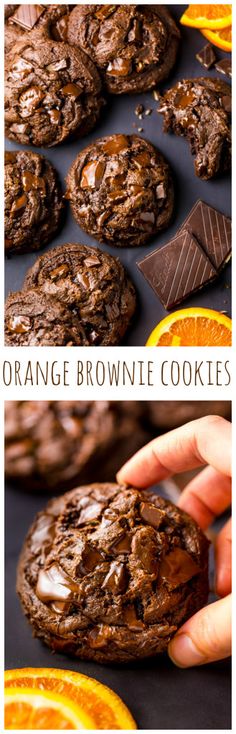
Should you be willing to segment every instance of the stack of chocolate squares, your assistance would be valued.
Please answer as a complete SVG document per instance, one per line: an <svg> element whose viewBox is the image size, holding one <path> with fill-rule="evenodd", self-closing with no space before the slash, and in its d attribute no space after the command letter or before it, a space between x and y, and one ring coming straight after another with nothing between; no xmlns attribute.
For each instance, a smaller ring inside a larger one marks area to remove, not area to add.
<svg viewBox="0 0 236 734"><path fill-rule="evenodd" d="M156 250L137 263L138 267L158 297L166 310L170 310L192 294L205 286L218 277L219 273L229 260L231 256L231 219L227 217L205 203L199 200L195 204L175 236L164 246Z"/></svg>

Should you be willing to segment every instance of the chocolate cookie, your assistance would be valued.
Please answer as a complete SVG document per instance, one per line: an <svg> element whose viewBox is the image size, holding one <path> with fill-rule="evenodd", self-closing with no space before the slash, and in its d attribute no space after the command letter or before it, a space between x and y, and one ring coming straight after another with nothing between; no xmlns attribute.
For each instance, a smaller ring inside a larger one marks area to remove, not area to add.
<svg viewBox="0 0 236 734"><path fill-rule="evenodd" d="M4 6L5 10L5 49L7 54L10 51L17 41L21 40L27 33L36 31L58 41L62 41L66 40L67 30L67 24L70 11L73 9L74 5L48 5L48 6L28 4L22 5L8 5Z"/></svg>
<svg viewBox="0 0 236 734"><path fill-rule="evenodd" d="M90 344L87 340L82 326L70 310L57 300L37 289L10 293L6 301L5 308L5 346L82 346Z"/></svg>
<svg viewBox="0 0 236 734"><path fill-rule="evenodd" d="M53 237L58 230L61 223L63 206L62 194L57 174L51 163L44 157L31 151L21 150L19 151L5 152L5 249L7 253L18 253L37 250L47 244Z"/></svg>
<svg viewBox="0 0 236 734"><path fill-rule="evenodd" d="M13 401L5 403L5 467L6 475L10 480L27 489L44 491L53 490L58 492L75 486L80 482L94 481L96 477L107 480L114 479L118 469L135 451L147 442L148 436L139 423L139 411L133 410L133 404L128 402L97 401Z"/></svg>
<svg viewBox="0 0 236 734"><path fill-rule="evenodd" d="M5 106L6 136L21 143L39 146L51 146L56 145L72 136L80 137L87 134L95 125L100 115L101 108L104 102L101 90L101 82L99 74L94 64L80 48L76 49L68 44L40 38L33 34L18 42L7 56L5 75Z"/></svg>
<svg viewBox="0 0 236 734"><path fill-rule="evenodd" d="M66 244L47 252L37 260L26 276L24 287L32 289L39 287L43 293L52 296L68 306L77 317L84 331L90 345L101 345L106 346L119 344L127 330L135 310L136 300L134 287L128 277L120 261L108 254L97 249L78 244Z"/></svg>
<svg viewBox="0 0 236 734"><path fill-rule="evenodd" d="M118 246L136 246L145 244L154 234L168 226L173 212L174 197L172 177L169 166L161 153L149 142L135 135L118 134L99 139L80 152L71 167L67 177L67 189L66 198L70 200L73 214L79 225L87 232L100 241Z"/></svg>
<svg viewBox="0 0 236 734"><path fill-rule="evenodd" d="M231 164L231 88L227 83L215 78L197 78L180 81L163 96L160 100L159 112L164 115L164 130L167 132L171 130L177 135L186 136L190 144L191 153L195 156L195 171L196 175L206 180L211 178L229 169Z"/></svg>
<svg viewBox="0 0 236 734"><path fill-rule="evenodd" d="M155 434L174 429L190 421L195 420L208 415L219 415L230 420L231 412L231 405L230 401L148 401L146 405L147 407L147 423Z"/></svg>
<svg viewBox="0 0 236 734"><path fill-rule="evenodd" d="M17 573L17 588L24 611L33 628L34 635L40 638L54 651L104 663L121 663L156 655L165 650L171 638L183 622L206 603L208 592L208 541L194 521L186 514L171 503L148 491L142 492L113 484L96 484L75 489L60 498L51 501L44 512L39 513L29 531L22 551Z"/></svg>
<svg viewBox="0 0 236 734"><path fill-rule="evenodd" d="M167 78L175 63L179 44L180 33L169 11L161 5L150 6L140 5L77 5L72 12L68 21L68 39L71 44L81 46L96 63L103 75L108 90L115 94L144 92L154 87L162 81Z"/></svg>

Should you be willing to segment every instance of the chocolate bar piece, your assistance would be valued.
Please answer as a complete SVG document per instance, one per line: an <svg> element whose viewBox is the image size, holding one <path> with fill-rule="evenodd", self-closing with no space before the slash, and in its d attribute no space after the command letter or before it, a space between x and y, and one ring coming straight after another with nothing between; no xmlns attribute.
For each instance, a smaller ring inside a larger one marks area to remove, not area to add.
<svg viewBox="0 0 236 734"><path fill-rule="evenodd" d="M212 207L202 201L198 200L192 209L179 230L180 232L188 228L194 236L195 236L216 269L221 270L224 265L228 262L231 256L231 219L222 214Z"/></svg>
<svg viewBox="0 0 236 734"><path fill-rule="evenodd" d="M163 247L158 249L138 263L138 267L157 295L166 310L170 310L176 305L180 303L190 295L204 286L217 277L217 273L210 261L193 235L187 230L183 230Z"/></svg>
<svg viewBox="0 0 236 734"><path fill-rule="evenodd" d="M215 66L216 70L220 72L222 74L227 76L231 78L232 76L232 68L231 59L227 58L224 58L216 63Z"/></svg>
<svg viewBox="0 0 236 734"><path fill-rule="evenodd" d="M208 43L196 54L196 58L204 68L209 69L213 66L216 60L216 55L212 45Z"/></svg>
<svg viewBox="0 0 236 734"><path fill-rule="evenodd" d="M30 30L33 28L44 11L44 7L41 5L35 5L31 4L29 5L19 5L19 6L13 15L9 20L9 23L14 23L18 25L26 30Z"/></svg>

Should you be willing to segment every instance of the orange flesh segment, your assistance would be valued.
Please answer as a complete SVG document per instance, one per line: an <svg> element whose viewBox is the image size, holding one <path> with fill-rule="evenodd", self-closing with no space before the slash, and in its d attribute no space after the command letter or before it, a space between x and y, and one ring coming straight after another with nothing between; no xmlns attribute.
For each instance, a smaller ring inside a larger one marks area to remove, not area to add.
<svg viewBox="0 0 236 734"><path fill-rule="evenodd" d="M157 346L174 346L173 339L178 337L180 341L180 346L231 346L231 333L228 328L218 322L204 317L191 318L185 317L187 318L174 322L166 332L161 335Z"/></svg>
<svg viewBox="0 0 236 734"><path fill-rule="evenodd" d="M5 709L5 728L9 729L24 730L68 730L75 729L72 723L59 712L49 708L50 707L45 707L35 710L35 708L26 702L17 702L6 704Z"/></svg>
<svg viewBox="0 0 236 734"><path fill-rule="evenodd" d="M232 24L232 5L226 4L206 4L204 5L190 4L181 17L180 22L185 25L189 25L190 27L203 28L209 28L213 30L225 28Z"/></svg>
<svg viewBox="0 0 236 734"><path fill-rule="evenodd" d="M232 26L218 31L211 31L207 29L202 30L202 33L205 38L219 48L229 53L232 49Z"/></svg>

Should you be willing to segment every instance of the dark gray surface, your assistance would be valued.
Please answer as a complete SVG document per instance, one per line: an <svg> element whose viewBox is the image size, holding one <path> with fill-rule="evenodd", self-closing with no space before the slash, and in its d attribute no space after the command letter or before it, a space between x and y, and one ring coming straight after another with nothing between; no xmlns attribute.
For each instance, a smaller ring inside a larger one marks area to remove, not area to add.
<svg viewBox="0 0 236 734"><path fill-rule="evenodd" d="M6 586L5 599L6 607L5 620L6 668L29 667L50 667L75 670L90 676L109 686L118 693L130 709L137 723L139 729L230 729L231 693L230 678L231 668L229 660L193 669L185 670L177 669L165 654L152 659L122 667L114 666L105 667L96 663L77 661L64 655L52 654L39 640L33 639L30 628L22 612L15 590L16 565L25 535L36 513L45 506L48 497L27 494L9 486L6 491L6 570L5 574ZM211 577L214 570L211 563Z"/></svg>
<svg viewBox="0 0 236 734"><path fill-rule="evenodd" d="M198 198L217 208L229 217L231 213L231 182L229 174L215 180L204 182L194 176L193 160L186 140L162 133L162 116L156 113L157 104L151 93L134 96L110 97L99 126L87 137L79 141L48 149L34 149L46 156L55 166L59 172L62 182L78 151L99 137L113 133L137 133L137 127L143 127L142 136L148 139L164 153L174 172L176 193L175 216L169 229L155 237L148 245L137 248L119 248L100 245L80 229L73 219L68 207L65 225L62 231L50 244L50 248L66 242L79 242L98 246L114 255L119 257L128 270L137 289L139 301L139 307L133 325L124 341L125 346L143 345L152 329L167 313L137 268L136 262L154 250L157 246L165 244L175 233ZM195 55L204 45L206 41L199 31L181 27L182 42L178 62L172 76L162 88L167 88L179 79L204 75L217 76L215 71L206 72L196 60ZM231 308L230 288L224 286L231 284L231 268L229 264L216 282L185 301L181 307L200 306L226 311L230 316ZM21 289L26 270L33 264L38 254L15 256L6 262L6 292ZM135 116L134 111L138 103L142 103L153 110L152 114L141 121ZM170 5L169 7L176 19L180 17L186 5ZM7 149L28 148L7 141ZM217 58L226 56L217 49Z"/></svg>

